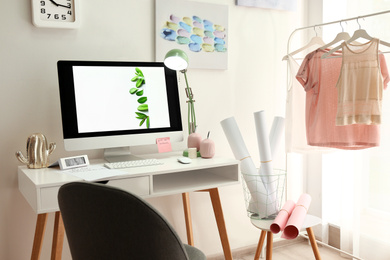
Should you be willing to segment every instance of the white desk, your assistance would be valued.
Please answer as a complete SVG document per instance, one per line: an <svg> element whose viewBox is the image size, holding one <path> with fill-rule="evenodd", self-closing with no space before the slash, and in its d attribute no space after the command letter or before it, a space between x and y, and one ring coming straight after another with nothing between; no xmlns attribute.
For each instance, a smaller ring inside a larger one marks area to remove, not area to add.
<svg viewBox="0 0 390 260"><path fill-rule="evenodd" d="M176 161L181 153L165 153L142 156L160 159L165 164L153 166L139 167L126 169L127 174L110 178L107 184L127 190L144 198L169 195L182 193L187 232L188 243L193 245L191 218L188 192L197 191L204 191L209 192L214 211L225 256L225 259L232 259L221 205L219 197L218 187L239 183L238 160L216 157L209 159L195 158L191 164L181 164ZM31 259L39 259L40 255L47 217L48 213L55 212L55 224L52 248L52 259L61 259L64 233L64 229L57 201L58 190L63 184L75 181L82 181L82 179L56 171L50 168L36 169L29 169L25 166L19 166L18 174L19 189L32 208L38 215L33 247ZM104 163L104 160L94 160L92 164Z"/></svg>

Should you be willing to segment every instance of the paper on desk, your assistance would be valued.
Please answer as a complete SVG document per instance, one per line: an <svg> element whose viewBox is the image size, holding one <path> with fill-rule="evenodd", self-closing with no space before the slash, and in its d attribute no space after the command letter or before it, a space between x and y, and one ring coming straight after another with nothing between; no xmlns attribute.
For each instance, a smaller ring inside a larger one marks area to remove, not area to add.
<svg viewBox="0 0 390 260"><path fill-rule="evenodd" d="M116 176L127 174L127 172L125 171L110 169L107 168L102 165L92 165L84 167L83 167L66 170L61 171L61 173L69 174L70 175L81 178L87 181L95 181L105 179Z"/></svg>

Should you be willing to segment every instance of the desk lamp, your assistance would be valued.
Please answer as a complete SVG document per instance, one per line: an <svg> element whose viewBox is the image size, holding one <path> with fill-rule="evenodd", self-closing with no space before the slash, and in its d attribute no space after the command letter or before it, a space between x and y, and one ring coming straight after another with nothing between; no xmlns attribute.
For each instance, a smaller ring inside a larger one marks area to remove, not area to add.
<svg viewBox="0 0 390 260"><path fill-rule="evenodd" d="M194 106L193 94L191 88L189 87L187 78L186 74L187 68L189 64L188 62L188 58L187 54L183 51L179 49L173 49L168 51L166 55L164 60L164 64L170 69L182 72L184 74L186 85L186 94L188 99L187 104L188 102L188 128L189 134L195 133L196 123L195 111Z"/></svg>

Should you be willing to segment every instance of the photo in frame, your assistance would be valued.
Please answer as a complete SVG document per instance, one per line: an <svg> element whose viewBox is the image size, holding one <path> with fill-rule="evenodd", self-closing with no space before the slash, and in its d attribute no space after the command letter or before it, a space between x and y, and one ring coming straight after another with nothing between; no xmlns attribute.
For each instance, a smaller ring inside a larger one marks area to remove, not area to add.
<svg viewBox="0 0 390 260"><path fill-rule="evenodd" d="M164 60L165 54L172 49L180 49L186 52L189 58L189 68L210 69L227 69L228 63L228 52L229 48L228 43L228 6L224 5L212 4L179 0L156 0L156 24L155 28L156 50L156 61L160 62Z"/></svg>

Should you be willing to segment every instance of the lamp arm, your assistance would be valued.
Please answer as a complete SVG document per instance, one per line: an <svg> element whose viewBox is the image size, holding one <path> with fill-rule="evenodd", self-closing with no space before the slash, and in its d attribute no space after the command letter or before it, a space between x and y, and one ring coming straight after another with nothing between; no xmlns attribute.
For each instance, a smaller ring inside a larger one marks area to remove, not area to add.
<svg viewBox="0 0 390 260"><path fill-rule="evenodd" d="M196 124L196 119L194 105L195 100L193 100L193 94L191 89L189 86L187 77L186 73L186 69L181 72L184 74L186 85L186 93L189 100L187 101L188 105L188 128L189 134L194 133L197 125Z"/></svg>

